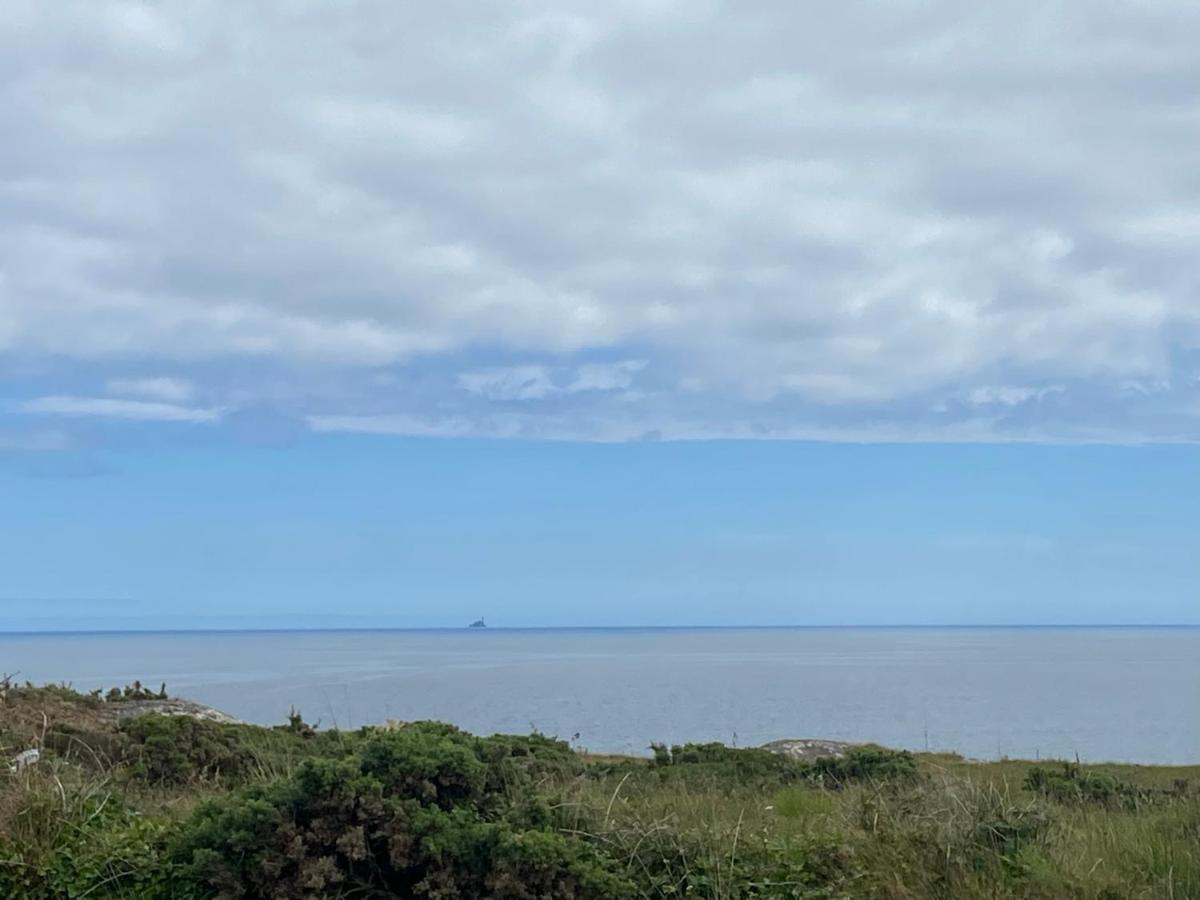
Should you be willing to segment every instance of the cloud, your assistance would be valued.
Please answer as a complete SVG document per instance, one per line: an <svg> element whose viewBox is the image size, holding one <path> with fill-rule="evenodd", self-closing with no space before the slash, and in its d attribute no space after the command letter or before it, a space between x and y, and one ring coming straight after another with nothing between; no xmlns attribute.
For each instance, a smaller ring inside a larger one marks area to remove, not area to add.
<svg viewBox="0 0 1200 900"><path fill-rule="evenodd" d="M1039 387L1019 386L1005 386L983 385L972 390L968 397L970 403L977 406L996 405L1014 407L1035 399L1039 399L1064 392L1064 387L1057 385Z"/></svg>
<svg viewBox="0 0 1200 900"><path fill-rule="evenodd" d="M115 395L142 398L170 403L184 403L191 399L195 392L194 384L186 380L167 377L152 377L148 378L122 378L110 379L107 384L108 393Z"/></svg>
<svg viewBox="0 0 1200 900"><path fill-rule="evenodd" d="M616 432L745 436L801 433L1047 439L1200 440L1200 258L1193 252L1200 214L1191 149L1200 144L1194 94L1200 8L1183 0L1063 7L1021 0L997 9L958 3L824 3L800 16L793 3L561 3L548 12L517 3L452 2L408 10L377 0L330 6L158 4L73 0L53 6L23 3L0 30L0 362L32 362L47 375L27 396L73 401L120 419L207 415L232 392L248 406L278 403L299 418L453 422L453 434L496 434L495 404L519 401L514 429L590 436L602 420ZM1054 404L1033 403L1036 393L1060 385ZM1167 390L1129 391L1127 384L1169 384Z"/></svg>
<svg viewBox="0 0 1200 900"><path fill-rule="evenodd" d="M604 364L588 364L580 366L576 371L573 379L564 389L571 394L585 391L610 391L627 389L633 384L636 374L646 367L646 360L627 360L619 362Z"/></svg>
<svg viewBox="0 0 1200 900"><path fill-rule="evenodd" d="M64 451L72 448L74 444L70 436L60 431L12 431L0 431L0 452L37 453L47 453Z"/></svg>
<svg viewBox="0 0 1200 900"><path fill-rule="evenodd" d="M592 363L581 365L574 369L554 368L544 365L521 365L463 372L458 377L458 385L470 393L492 400L541 400L555 395L625 390L633 384L635 377L646 365L645 360L625 360L611 363Z"/></svg>
<svg viewBox="0 0 1200 900"><path fill-rule="evenodd" d="M334 433L341 432L414 437L463 437L475 435L478 430L477 425L468 420L451 418L435 419L421 419L416 417L400 415L380 415L376 416L314 416L309 419L309 424L313 431ZM499 436L493 432L484 436L492 437Z"/></svg>
<svg viewBox="0 0 1200 900"><path fill-rule="evenodd" d="M466 372L458 375L458 382L464 390L491 400L535 400L544 398L557 390L546 367L537 364Z"/></svg>
<svg viewBox="0 0 1200 900"><path fill-rule="evenodd" d="M220 410L189 407L161 402L108 398L61 396L45 396L21 403L20 410L29 414L74 417L95 417L136 421L211 423L221 419Z"/></svg>

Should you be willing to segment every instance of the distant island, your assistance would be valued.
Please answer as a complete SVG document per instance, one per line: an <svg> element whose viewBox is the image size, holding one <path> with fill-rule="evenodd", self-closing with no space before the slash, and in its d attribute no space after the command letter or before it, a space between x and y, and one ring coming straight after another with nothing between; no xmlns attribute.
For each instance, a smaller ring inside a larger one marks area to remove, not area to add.
<svg viewBox="0 0 1200 900"><path fill-rule="evenodd" d="M483 618L480 618L475 621L471 623L468 627L474 629L481 629L487 627L485 622Z"/></svg>

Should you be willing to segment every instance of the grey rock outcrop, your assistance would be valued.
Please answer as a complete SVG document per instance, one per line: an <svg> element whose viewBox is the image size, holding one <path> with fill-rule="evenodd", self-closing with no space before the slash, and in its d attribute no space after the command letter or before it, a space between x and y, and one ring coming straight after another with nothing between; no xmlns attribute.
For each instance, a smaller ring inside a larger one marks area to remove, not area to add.
<svg viewBox="0 0 1200 900"><path fill-rule="evenodd" d="M183 716L225 724L244 724L239 720L209 706L182 699L150 699L146 700L132 700L108 703L104 705L104 714L118 723L149 714L176 716Z"/></svg>
<svg viewBox="0 0 1200 900"><path fill-rule="evenodd" d="M808 760L826 757L841 758L854 744L844 742L818 739L781 739L766 744L761 748L793 759L802 760Z"/></svg>

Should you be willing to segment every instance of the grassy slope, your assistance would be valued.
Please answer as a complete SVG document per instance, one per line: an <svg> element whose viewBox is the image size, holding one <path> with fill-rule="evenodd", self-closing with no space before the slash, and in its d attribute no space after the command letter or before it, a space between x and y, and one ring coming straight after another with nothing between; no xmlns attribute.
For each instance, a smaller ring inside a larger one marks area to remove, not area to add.
<svg viewBox="0 0 1200 900"><path fill-rule="evenodd" d="M1200 898L1200 767L1084 766L1084 777L1101 772L1130 793L1108 800L1038 795L1025 786L1033 762L976 763L945 754L917 754L915 778L884 775L821 781L803 776L751 751L729 751L668 764L585 755L576 765L548 769L520 790L547 798L557 831L600 852L636 886L631 896L888 898ZM11 689L0 703L0 754L43 740L51 749L44 763L19 777L0 776L0 885L7 870L12 896L165 896L148 873L160 865L164 836L187 821L202 800L225 797L243 785L286 781L306 757L349 757L372 733L305 735L299 730L203 725L182 740L173 728L117 731L94 701L57 689ZM66 874L56 873L65 853L79 857Z"/></svg>

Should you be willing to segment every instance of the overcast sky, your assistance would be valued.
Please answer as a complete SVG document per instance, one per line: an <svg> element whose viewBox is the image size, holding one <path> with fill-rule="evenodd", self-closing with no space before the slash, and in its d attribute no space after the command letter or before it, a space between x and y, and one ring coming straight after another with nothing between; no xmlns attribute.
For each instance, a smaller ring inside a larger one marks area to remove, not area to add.
<svg viewBox="0 0 1200 900"><path fill-rule="evenodd" d="M1190 1L960 3L956 2L716 3L703 0L591 3L8 2L0 28L0 452L50 453L123 421L187 424L190 433L227 427L423 435L609 440L704 437L919 440L1188 441L1200 438L1200 7Z"/></svg>
<svg viewBox="0 0 1200 900"><path fill-rule="evenodd" d="M0 627L322 621L455 625L483 613L499 624L1197 622L1196 498L1200 423L1200 5L1193 0L786 2L399 2L7 0L0 18Z"/></svg>

